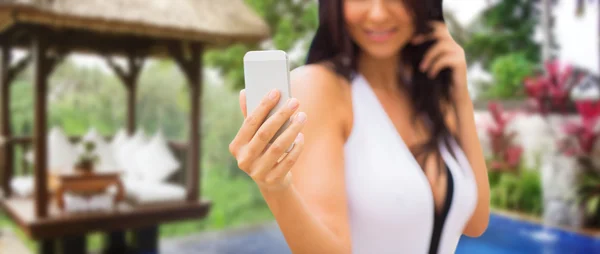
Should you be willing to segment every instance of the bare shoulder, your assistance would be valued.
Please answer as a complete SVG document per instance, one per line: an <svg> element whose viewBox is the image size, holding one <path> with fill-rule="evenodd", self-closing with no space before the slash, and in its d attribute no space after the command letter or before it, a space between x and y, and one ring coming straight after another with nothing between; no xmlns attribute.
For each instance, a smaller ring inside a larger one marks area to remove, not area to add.
<svg viewBox="0 0 600 254"><path fill-rule="evenodd" d="M318 112L317 118L327 117L330 120L338 121L343 126L346 137L351 128L352 118L352 112L351 89L347 80L322 64L311 64L296 68L291 73L291 82L292 96L298 98L304 110L310 111L313 115Z"/></svg>
<svg viewBox="0 0 600 254"><path fill-rule="evenodd" d="M321 64L312 64L299 67L295 69L291 72L291 78L292 92L300 96L307 93L312 95L323 96L327 96L330 102L333 100L343 100L347 93L349 93L349 89L348 82L342 77L338 75L332 70ZM328 103L327 100L321 103Z"/></svg>

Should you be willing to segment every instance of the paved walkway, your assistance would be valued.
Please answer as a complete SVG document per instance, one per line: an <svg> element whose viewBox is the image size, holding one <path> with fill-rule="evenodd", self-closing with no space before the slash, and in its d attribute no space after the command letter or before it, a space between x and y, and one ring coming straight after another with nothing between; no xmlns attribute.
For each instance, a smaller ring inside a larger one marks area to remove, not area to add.
<svg viewBox="0 0 600 254"><path fill-rule="evenodd" d="M29 250L23 243L14 233L7 229L0 228L0 253L5 254L3 253L12 254L29 254L30 252Z"/></svg>
<svg viewBox="0 0 600 254"><path fill-rule="evenodd" d="M204 233L171 239L162 240L160 244L161 246L161 254L286 254L291 253L277 225L273 222L264 224L238 229Z"/></svg>

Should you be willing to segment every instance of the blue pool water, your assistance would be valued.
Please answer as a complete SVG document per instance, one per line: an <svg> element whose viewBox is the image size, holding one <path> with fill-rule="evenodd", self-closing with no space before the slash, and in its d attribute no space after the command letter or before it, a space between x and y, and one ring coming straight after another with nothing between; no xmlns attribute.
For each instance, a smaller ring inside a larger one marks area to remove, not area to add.
<svg viewBox="0 0 600 254"><path fill-rule="evenodd" d="M493 213L490 218L490 224L485 234L478 238L462 237L455 254L596 254L600 254L600 238L589 237L557 229L545 228L539 225L502 216ZM275 223L270 223L258 227L230 230L214 233L207 233L161 242L161 253L168 254L291 254L279 229ZM397 253L402 253L400 249Z"/></svg>
<svg viewBox="0 0 600 254"><path fill-rule="evenodd" d="M600 254L600 238L586 236L558 229L544 227L536 224L509 218L504 216L493 214L490 218L490 223L488 229L481 237L477 238L462 237L457 248L456 254L539 254L594 254L592 253Z"/></svg>

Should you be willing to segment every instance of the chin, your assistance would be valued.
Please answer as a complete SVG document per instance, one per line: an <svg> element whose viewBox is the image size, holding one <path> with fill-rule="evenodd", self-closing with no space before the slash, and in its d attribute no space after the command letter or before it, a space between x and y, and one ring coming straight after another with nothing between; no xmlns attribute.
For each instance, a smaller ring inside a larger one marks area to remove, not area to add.
<svg viewBox="0 0 600 254"><path fill-rule="evenodd" d="M366 48L368 49L364 49L364 52L368 54L370 56L376 59L379 59L384 60L389 59L393 57L397 57L400 53L400 49L394 48Z"/></svg>

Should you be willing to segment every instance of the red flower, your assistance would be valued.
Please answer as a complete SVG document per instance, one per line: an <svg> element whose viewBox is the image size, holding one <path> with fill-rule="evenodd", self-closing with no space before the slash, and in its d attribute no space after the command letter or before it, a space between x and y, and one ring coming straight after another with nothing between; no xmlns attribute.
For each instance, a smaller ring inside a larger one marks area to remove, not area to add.
<svg viewBox="0 0 600 254"><path fill-rule="evenodd" d="M561 110L565 111L570 101L569 96L572 85L573 82L570 82L573 72L573 66L566 66L562 69L559 61L555 60L545 62L545 71L546 75L539 75L535 77L531 77L525 78L524 83L526 93L529 99L537 100L538 109L537 107L538 112L544 114L551 110L561 109Z"/></svg>
<svg viewBox="0 0 600 254"><path fill-rule="evenodd" d="M500 104L491 102L488 107L494 123L487 128L487 132L491 140L492 152L494 160L490 163L493 170L503 170L516 171L521 161L522 148L512 144L517 133L507 131L508 123L512 120L515 115L505 113Z"/></svg>

